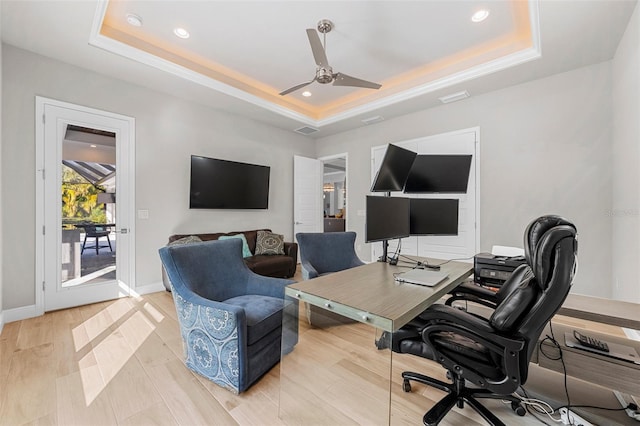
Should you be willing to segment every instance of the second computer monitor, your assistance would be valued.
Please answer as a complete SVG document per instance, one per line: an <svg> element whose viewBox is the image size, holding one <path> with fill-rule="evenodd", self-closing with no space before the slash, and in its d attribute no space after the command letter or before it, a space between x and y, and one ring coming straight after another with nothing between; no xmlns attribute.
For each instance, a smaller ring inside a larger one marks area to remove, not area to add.
<svg viewBox="0 0 640 426"><path fill-rule="evenodd" d="M458 235L458 223L459 199L440 199L410 198L410 235Z"/></svg>

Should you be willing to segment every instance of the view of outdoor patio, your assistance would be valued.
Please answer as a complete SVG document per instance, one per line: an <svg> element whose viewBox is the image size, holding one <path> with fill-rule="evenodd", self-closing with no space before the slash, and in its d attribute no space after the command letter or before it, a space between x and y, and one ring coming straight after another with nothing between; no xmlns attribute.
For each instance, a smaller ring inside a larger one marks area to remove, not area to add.
<svg viewBox="0 0 640 426"><path fill-rule="evenodd" d="M116 261L115 206L115 195L112 191L115 187L115 167L110 165L75 161L63 161L62 170L62 257L61 282L64 287L115 279Z"/></svg>

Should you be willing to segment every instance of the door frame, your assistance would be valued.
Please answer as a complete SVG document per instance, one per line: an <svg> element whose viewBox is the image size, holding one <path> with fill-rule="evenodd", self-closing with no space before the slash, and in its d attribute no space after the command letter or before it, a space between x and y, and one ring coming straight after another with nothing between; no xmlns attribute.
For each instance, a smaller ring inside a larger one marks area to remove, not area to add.
<svg viewBox="0 0 640 426"><path fill-rule="evenodd" d="M49 105L90 114L94 114L127 122L129 144L124 149L123 156L127 157L127 161L124 167L128 167L128 194L127 198L128 211L120 212L126 219L128 234L127 240L129 256L123 260L128 263L128 275L117 283L126 294L132 294L135 287L135 119L132 117L84 106L48 98L35 96L35 195L36 199L35 224L35 281L34 285L35 295L35 315L42 315L45 311L45 293L44 289L45 275L45 222L44 199L46 195L44 186L45 164L44 154L45 142L45 105Z"/></svg>

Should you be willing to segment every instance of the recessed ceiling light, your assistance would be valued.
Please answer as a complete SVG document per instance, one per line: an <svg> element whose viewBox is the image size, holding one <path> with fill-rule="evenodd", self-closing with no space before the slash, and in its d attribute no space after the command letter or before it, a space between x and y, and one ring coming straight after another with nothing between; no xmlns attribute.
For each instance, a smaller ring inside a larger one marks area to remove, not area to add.
<svg viewBox="0 0 640 426"><path fill-rule="evenodd" d="M302 96L306 97L310 97L312 94L312 93L308 91L304 91L303 93L302 91Z"/></svg>
<svg viewBox="0 0 640 426"><path fill-rule="evenodd" d="M488 17L490 13L489 10L483 9L481 9L477 11L472 15L471 20L476 23L478 23L484 21Z"/></svg>
<svg viewBox="0 0 640 426"><path fill-rule="evenodd" d="M133 26L137 27L141 27L142 25L142 19L137 15L131 13L127 13L129 14L126 14L126 19L127 23Z"/></svg>
<svg viewBox="0 0 640 426"><path fill-rule="evenodd" d="M94 144L91 144L90 146L91 148L95 148L98 147Z"/></svg>
<svg viewBox="0 0 640 426"><path fill-rule="evenodd" d="M189 32L185 29L183 28L175 28L173 31L176 36L180 38L185 39L189 38L190 36Z"/></svg>

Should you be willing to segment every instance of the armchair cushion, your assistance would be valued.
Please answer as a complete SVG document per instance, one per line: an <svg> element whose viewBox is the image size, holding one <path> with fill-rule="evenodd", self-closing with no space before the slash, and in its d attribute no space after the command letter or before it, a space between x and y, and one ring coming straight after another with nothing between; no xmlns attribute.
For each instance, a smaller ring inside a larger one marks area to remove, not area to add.
<svg viewBox="0 0 640 426"><path fill-rule="evenodd" d="M247 329L247 333L248 345L252 345L264 337L270 332L281 327L282 321L282 313L284 305L283 299L267 296L247 294L235 297L226 300L225 303L241 307L245 310Z"/></svg>

